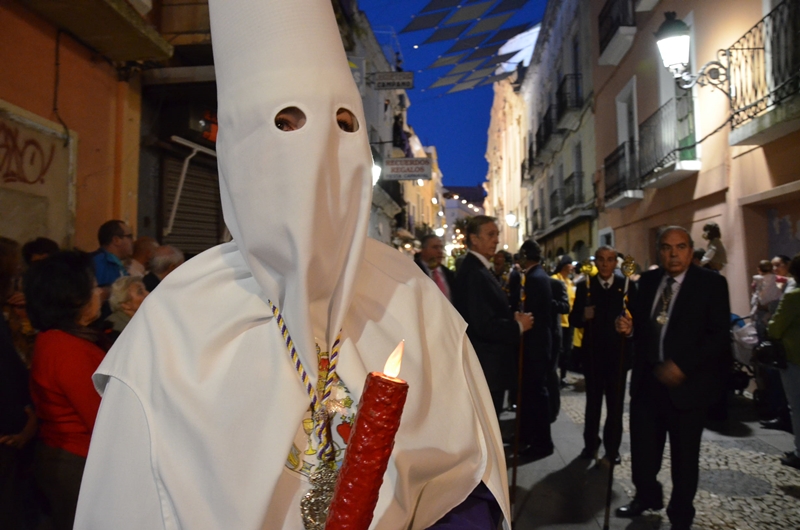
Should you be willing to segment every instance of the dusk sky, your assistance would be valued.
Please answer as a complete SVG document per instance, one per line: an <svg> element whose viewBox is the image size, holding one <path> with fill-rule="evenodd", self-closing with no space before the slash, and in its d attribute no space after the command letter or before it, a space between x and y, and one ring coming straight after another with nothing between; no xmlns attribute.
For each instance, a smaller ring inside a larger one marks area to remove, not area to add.
<svg viewBox="0 0 800 530"><path fill-rule="evenodd" d="M451 48L455 41L451 40L427 44L422 43L434 33L433 29L401 33L416 15L430 4L432 0L359 0L359 8L366 13L379 41L383 44L389 39L391 28L396 33L404 61L403 70L415 72L415 88L408 91L410 102L408 121L424 145L436 145L445 185L459 186L480 185L485 179L487 168L485 153L493 91L491 84L447 95L450 86L432 89L428 88L447 72L452 66L430 69L430 65ZM502 25L501 29L540 22L547 0L529 0ZM462 0L463 5L479 4L481 0ZM497 0L486 13L503 3Z"/></svg>

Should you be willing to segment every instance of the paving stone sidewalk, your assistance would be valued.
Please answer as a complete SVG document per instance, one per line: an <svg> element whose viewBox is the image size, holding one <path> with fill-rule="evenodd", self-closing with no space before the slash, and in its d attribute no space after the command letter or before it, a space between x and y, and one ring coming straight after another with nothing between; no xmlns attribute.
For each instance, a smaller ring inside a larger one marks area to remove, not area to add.
<svg viewBox="0 0 800 530"><path fill-rule="evenodd" d="M709 423L704 431L700 459L700 482L695 502L697 513L693 528L700 530L729 530L800 529L800 471L781 465L778 458L793 447L793 436L785 432L763 429L760 425L752 401L744 396L734 396L729 405L729 419L725 422ZM583 446L583 432L585 397L582 375L569 373L569 386L561 391L561 413L551 429L556 451L551 457L518 467L515 509L515 530L578 530L603 528L609 469L578 458ZM620 465L615 467L609 528L615 530L649 530L670 527L665 510L649 512L636 519L618 519L613 515L614 508L629 503L635 491L631 479L631 470L627 404ZM671 491L669 468L669 441L658 479L664 484L665 504ZM501 427L506 435L513 432L513 412L501 415Z"/></svg>

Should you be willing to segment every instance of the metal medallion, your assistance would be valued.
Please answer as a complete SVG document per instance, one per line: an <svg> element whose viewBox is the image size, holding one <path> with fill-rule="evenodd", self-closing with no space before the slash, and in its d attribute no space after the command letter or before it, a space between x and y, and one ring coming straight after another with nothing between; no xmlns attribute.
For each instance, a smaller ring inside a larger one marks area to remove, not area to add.
<svg viewBox="0 0 800 530"><path fill-rule="evenodd" d="M321 463L318 469L311 475L310 480L312 487L303 497L300 502L301 513L304 527L307 530L324 530L330 504L332 500L338 472L329 464Z"/></svg>
<svg viewBox="0 0 800 530"><path fill-rule="evenodd" d="M663 312L660 312L656 319L657 323L662 326L664 326L668 321L668 316L666 311L661 311Z"/></svg>

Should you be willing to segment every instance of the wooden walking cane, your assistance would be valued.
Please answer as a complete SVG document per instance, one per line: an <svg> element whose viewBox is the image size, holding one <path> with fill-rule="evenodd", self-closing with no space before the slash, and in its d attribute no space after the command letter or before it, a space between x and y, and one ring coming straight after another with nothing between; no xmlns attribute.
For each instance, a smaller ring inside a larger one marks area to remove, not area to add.
<svg viewBox="0 0 800 530"><path fill-rule="evenodd" d="M620 346L620 352L619 367L617 383L617 402L613 403L614 413L619 415L621 421L623 410L624 399L625 361L625 339L623 336ZM635 271L635 262L631 256L626 256L620 268L625 277L625 284L623 294L623 305L621 315L623 316L627 314L627 299L629 284L629 278ZM603 530L609 530L610 510L615 462L611 459L608 478ZM611 412L609 409L607 417L611 418Z"/></svg>
<svg viewBox="0 0 800 530"><path fill-rule="evenodd" d="M518 368L515 425L515 432L513 448L512 482L510 495L511 509L512 529L514 528L515 518L515 504L517 473L519 454L519 447L521 416L522 374L523 369L524 341L524 332L520 337L518 357ZM526 295L525 291L526 271L520 271L520 291L519 312L524 314Z"/></svg>

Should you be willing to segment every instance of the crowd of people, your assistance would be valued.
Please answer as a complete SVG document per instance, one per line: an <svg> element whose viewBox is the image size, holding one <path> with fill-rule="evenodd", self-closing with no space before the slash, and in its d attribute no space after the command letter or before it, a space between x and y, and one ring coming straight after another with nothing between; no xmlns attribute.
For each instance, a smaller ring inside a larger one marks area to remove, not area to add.
<svg viewBox="0 0 800 530"><path fill-rule="evenodd" d="M720 273L728 261L718 225L710 223L703 228L708 247L695 249L691 236L683 227L667 227L658 238L659 265L627 279L619 269L624 257L610 245L597 248L590 264L577 270L571 256L560 256L552 270L546 272L540 245L526 240L512 261L505 251L496 252L499 230L493 217L476 216L466 228L468 255L458 260L455 275L443 267L443 243L436 236L425 237L417 261L429 277L435 271L448 282L436 282L468 323L469 335L485 373L496 411L515 410L520 415L519 462L534 461L554 453L550 424L558 414L559 390L567 368L584 373L586 393L584 448L579 456L609 469L619 463L623 426L623 403L631 368L631 432L633 481L638 491L633 502L616 510L619 517L632 517L663 506L661 485L656 481L667 433L672 443L673 492L667 511L674 528L689 528L694 516L692 501L697 487L700 438L706 417L723 418L730 360L730 312L727 282ZM797 432L796 413L789 419L789 410L800 410L797 375L800 317L793 295L800 255L791 260L783 256L761 262L752 283L753 317L758 323L761 339L782 340L790 363L786 370L772 369L787 417L764 421L766 427L780 421ZM782 463L799 469L800 443L796 450L783 456ZM601 431L601 414L604 402L608 414ZM601 445L605 455L598 459Z"/></svg>
<svg viewBox="0 0 800 530"><path fill-rule="evenodd" d="M41 236L22 245L8 238L0 238L0 295L4 301L4 318L0 322L0 398L0 455L0 528L33 529L43 520L56 529L72 529L82 476L100 400L91 378L108 351L149 293L146 283L148 276L154 279L152 286L183 262L183 253L171 246L160 246L151 238L143 237L135 241L128 225L117 219L103 224L98 231L99 248L92 253L60 249L56 242Z"/></svg>
<svg viewBox="0 0 800 530"><path fill-rule="evenodd" d="M616 511L618 516L631 517L663 506L661 486L656 480L667 434L680 450L673 449L673 492L667 512L675 528L689 527L694 515L692 500L697 487L700 436L708 412L724 392L725 371L728 367L730 314L726 281L681 227L669 227L659 238L660 267L629 279L620 270L622 256L610 245L596 248L590 268L578 267L569 255L560 256L552 270L546 271L540 245L526 240L515 257L498 251L498 228L493 217L476 216L467 227L467 251L455 272L444 266L444 245L436 235L424 236L415 262L468 322L467 332L487 381L496 415L508 409L520 415L518 462L532 462L554 453L550 424L557 418L567 369L583 372L586 391L584 448L579 456L610 469L619 462L623 427L622 405L631 367L631 447L636 498ZM114 219L100 226L96 252L61 251L56 243L43 237L21 245L7 238L0 238L0 290L6 302L0 335L2 345L3 413L0 435L3 522L14 528L34 528L37 519L48 518L55 528L72 528L82 477L100 399L91 379L112 344L116 341L151 290L185 260L180 250L145 237L134 240L128 224ZM796 290L800 255L760 261L751 285L752 317L761 338L782 341L789 365L783 370L763 368L764 387L777 396L774 416L762 424L800 433L800 290ZM782 457L783 464L800 469L800 438L796 437L796 448ZM724 248L716 236L715 256L724 255ZM600 426L603 403L607 410L605 425Z"/></svg>

